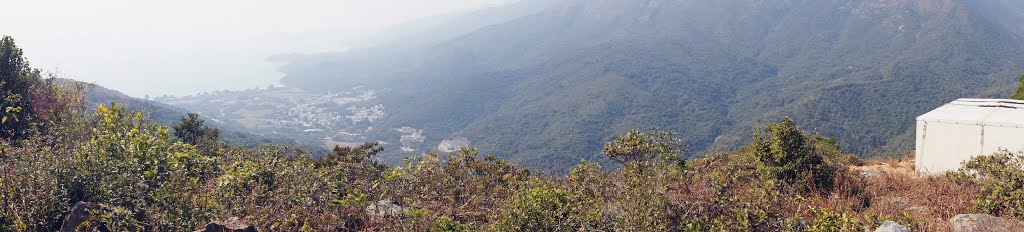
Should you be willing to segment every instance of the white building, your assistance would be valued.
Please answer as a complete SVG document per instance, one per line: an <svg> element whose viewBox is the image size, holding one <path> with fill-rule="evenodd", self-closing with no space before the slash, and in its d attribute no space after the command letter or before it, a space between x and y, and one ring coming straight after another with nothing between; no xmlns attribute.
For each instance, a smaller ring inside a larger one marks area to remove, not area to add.
<svg viewBox="0 0 1024 232"><path fill-rule="evenodd" d="M941 173L959 168L962 162L978 155L990 155L1002 149L1013 151L1021 151L1024 147L1024 101L997 99L958 99L923 115L917 117L916 144L916 170L921 173Z"/></svg>

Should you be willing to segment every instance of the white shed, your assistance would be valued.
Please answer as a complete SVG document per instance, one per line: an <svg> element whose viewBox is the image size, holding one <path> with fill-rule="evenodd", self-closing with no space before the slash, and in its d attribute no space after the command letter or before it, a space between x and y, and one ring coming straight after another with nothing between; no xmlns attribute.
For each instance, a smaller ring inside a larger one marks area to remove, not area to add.
<svg viewBox="0 0 1024 232"><path fill-rule="evenodd" d="M963 162L974 156L992 154L1002 149L1017 151L1024 149L1024 101L999 99L959 99L918 117L917 118L916 141L916 158L915 163L917 172L924 173L941 173L952 170L957 170Z"/></svg>

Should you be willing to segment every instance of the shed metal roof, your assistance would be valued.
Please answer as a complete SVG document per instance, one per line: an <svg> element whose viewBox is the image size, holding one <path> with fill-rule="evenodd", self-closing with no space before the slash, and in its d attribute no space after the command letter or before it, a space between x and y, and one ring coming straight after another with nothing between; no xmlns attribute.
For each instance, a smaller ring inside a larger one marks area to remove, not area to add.
<svg viewBox="0 0 1024 232"><path fill-rule="evenodd" d="M984 125L1010 127L1024 127L1024 101L1019 100L997 99L980 99L962 98L942 106L917 118L918 121L950 123L959 124Z"/></svg>

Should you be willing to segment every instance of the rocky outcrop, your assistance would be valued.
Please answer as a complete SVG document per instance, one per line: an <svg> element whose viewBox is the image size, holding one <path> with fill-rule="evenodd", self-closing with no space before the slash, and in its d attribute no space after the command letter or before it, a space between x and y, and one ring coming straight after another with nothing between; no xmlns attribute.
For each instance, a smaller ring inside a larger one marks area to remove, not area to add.
<svg viewBox="0 0 1024 232"><path fill-rule="evenodd" d="M911 232L910 228L907 227L899 224L893 221L885 221L884 223L875 230L875 232Z"/></svg>
<svg viewBox="0 0 1024 232"><path fill-rule="evenodd" d="M232 217L224 221L215 221L210 223L203 229L196 231L197 232L255 232L258 230L251 223L247 222L236 217Z"/></svg>
<svg viewBox="0 0 1024 232"><path fill-rule="evenodd" d="M90 212L94 212L102 210L102 206L88 202L77 202L66 217L61 227L60 232L72 232L77 231L78 227L83 223L92 219ZM105 225L101 224L94 228L99 231L110 231Z"/></svg>
<svg viewBox="0 0 1024 232"><path fill-rule="evenodd" d="M953 231L958 232L1011 232L1024 231L1020 223L1012 220L993 216L984 214L959 214L950 219Z"/></svg>
<svg viewBox="0 0 1024 232"><path fill-rule="evenodd" d="M398 217L402 216L406 209L390 200L381 200L365 208L367 214L371 220L377 220L377 221L392 217Z"/></svg>

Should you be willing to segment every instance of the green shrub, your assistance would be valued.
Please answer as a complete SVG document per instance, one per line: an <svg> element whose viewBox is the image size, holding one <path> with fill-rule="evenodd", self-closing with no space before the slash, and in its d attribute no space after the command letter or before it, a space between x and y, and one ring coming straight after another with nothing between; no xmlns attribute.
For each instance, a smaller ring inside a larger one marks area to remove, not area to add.
<svg viewBox="0 0 1024 232"><path fill-rule="evenodd" d="M507 206L503 207L503 211L495 229L499 231L574 231L578 230L580 212L571 204L569 193L548 183L536 182L532 187L514 196Z"/></svg>
<svg viewBox="0 0 1024 232"><path fill-rule="evenodd" d="M846 162L850 159L843 155L836 144L834 139L826 139L816 136L808 136L796 126L790 118L786 117L781 123L767 125L755 134L750 150L759 161L758 172L769 181L777 181L784 186L802 192L813 190L824 192L832 191L837 177L843 175L846 163L835 163L839 162Z"/></svg>
<svg viewBox="0 0 1024 232"><path fill-rule="evenodd" d="M654 161L675 161L679 160L679 156L684 150L680 148L681 144L679 139L673 137L673 133L668 131L659 130L656 128L648 132L642 132L638 130L631 130L624 134L619 136L613 141L605 143L602 153L609 159L623 164L636 163L638 162L643 163Z"/></svg>
<svg viewBox="0 0 1024 232"><path fill-rule="evenodd" d="M432 232L459 232L468 231L467 227L458 221L457 221L445 216L442 216L435 221L431 229Z"/></svg>
<svg viewBox="0 0 1024 232"><path fill-rule="evenodd" d="M852 231L863 231L868 230L866 225L861 222L856 216L845 212L840 212L821 210L816 210L816 217L813 224L806 228L808 232L829 232Z"/></svg>
<svg viewBox="0 0 1024 232"><path fill-rule="evenodd" d="M182 117L178 123L172 126L173 130L173 135L184 143L198 146L200 151L207 153L218 139L220 134L219 130L205 125L205 121L198 119L199 115L194 113L190 113Z"/></svg>
<svg viewBox="0 0 1024 232"><path fill-rule="evenodd" d="M186 207L187 203L200 196L200 188L214 168L214 159L201 155L190 145L172 142L166 129L155 124L148 123L139 112L127 112L124 107L112 104L109 108L100 105L93 117L96 126L92 138L82 145L68 172L62 174L67 178L65 183L71 202L84 201L107 205L111 207L122 208L134 213L135 220L152 222L150 226L164 230L174 230L191 229L207 222L206 209Z"/></svg>
<svg viewBox="0 0 1024 232"><path fill-rule="evenodd" d="M63 213L67 210L68 204L67 191L61 186L64 180L55 175L56 170L66 169L69 155L32 146L28 147L16 148L10 147L4 148L4 155L9 158L0 158L0 231L54 231L59 229ZM7 146L1 142L0 146Z"/></svg>
<svg viewBox="0 0 1024 232"><path fill-rule="evenodd" d="M1014 153L1007 151L1001 151L991 155L977 156L965 162L960 170L952 175L972 177L982 183L981 193L975 201L977 210L989 214L1010 216L1024 220L1024 153Z"/></svg>

